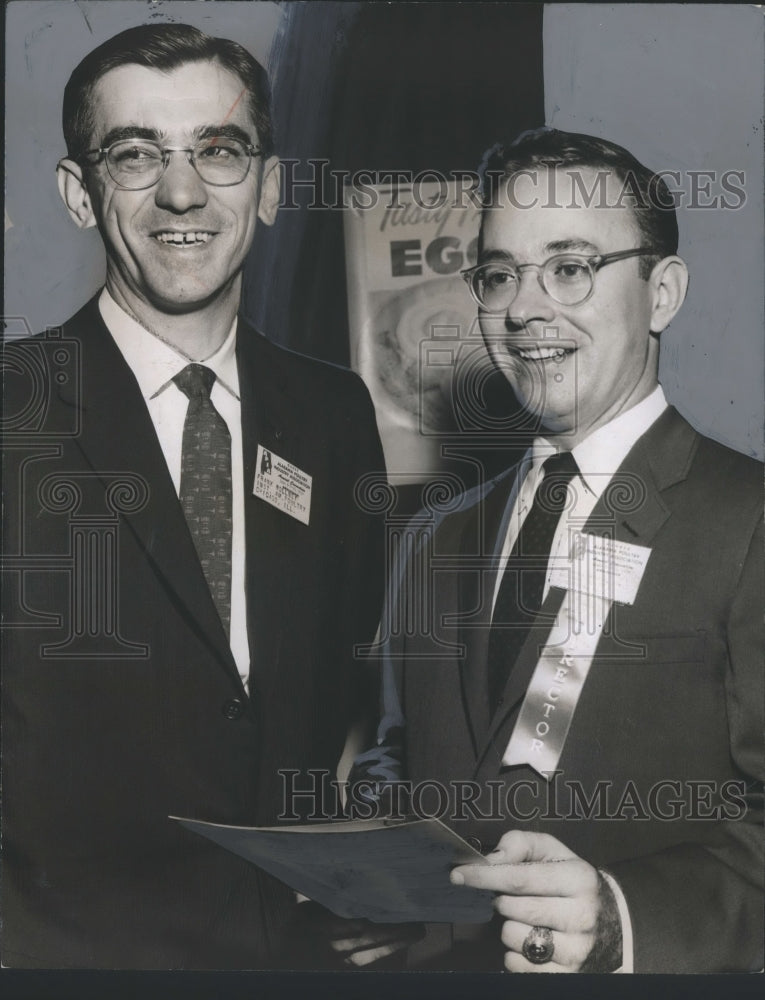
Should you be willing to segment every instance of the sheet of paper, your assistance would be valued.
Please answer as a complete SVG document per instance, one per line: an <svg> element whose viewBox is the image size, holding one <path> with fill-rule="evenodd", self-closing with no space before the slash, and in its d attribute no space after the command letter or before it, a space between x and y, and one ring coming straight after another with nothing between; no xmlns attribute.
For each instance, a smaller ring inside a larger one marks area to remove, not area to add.
<svg viewBox="0 0 765 1000"><path fill-rule="evenodd" d="M170 816L188 828L246 859L341 917L364 918L378 922L445 922L478 923L491 920L493 893L450 884L450 868L459 863L485 863L484 857L437 819L423 819L401 822L367 820L269 828L235 827Z"/></svg>

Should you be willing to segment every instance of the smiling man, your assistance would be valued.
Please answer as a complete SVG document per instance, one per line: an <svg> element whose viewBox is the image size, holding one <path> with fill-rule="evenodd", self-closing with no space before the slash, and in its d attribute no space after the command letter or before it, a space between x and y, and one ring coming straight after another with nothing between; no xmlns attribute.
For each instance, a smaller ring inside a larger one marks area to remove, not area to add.
<svg viewBox="0 0 765 1000"><path fill-rule="evenodd" d="M383 621L387 630L385 705L378 746L357 760L357 777L409 781L421 810L449 822L487 853L486 863L455 868L452 882L495 892L496 919L491 926L434 928L419 960L432 967L564 972L661 972L750 971L762 968L763 589L761 465L700 435L667 403L658 379L660 335L681 307L688 282L671 196L659 178L621 147L592 137L540 129L495 152L489 162L477 266L465 272L489 354L538 429L522 464L449 504L451 512L427 514L400 568L400 587ZM419 628L412 625L412 596L422 579L431 583Z"/></svg>
<svg viewBox="0 0 765 1000"><path fill-rule="evenodd" d="M382 570L382 525L353 499L358 478L383 467L373 410L362 382L349 372L277 348L238 317L243 269L257 225L272 225L279 201L279 164L274 152L265 73L242 46L181 24L131 28L97 48L76 68L65 91L63 122L68 152L58 165L59 192L79 228L97 227L106 248L106 287L55 335L8 345L5 357L5 612L3 702L3 965L42 968L245 969L304 965L303 940L282 940L295 908L294 894L237 857L182 828L170 815L234 824L274 824L283 807L279 769L335 771L361 691L353 644L371 641L378 621Z"/></svg>

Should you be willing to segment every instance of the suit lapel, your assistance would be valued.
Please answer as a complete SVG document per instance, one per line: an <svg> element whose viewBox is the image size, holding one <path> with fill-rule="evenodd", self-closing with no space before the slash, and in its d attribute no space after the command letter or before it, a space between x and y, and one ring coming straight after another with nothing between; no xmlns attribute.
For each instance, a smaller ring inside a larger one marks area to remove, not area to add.
<svg viewBox="0 0 765 1000"><path fill-rule="evenodd" d="M253 494L258 444L310 473L304 454L304 402L292 389L282 356L259 334L240 319L237 337L237 348L243 428L245 521L247 561L246 573L248 631L251 657L250 690L254 695L256 688L264 699L279 677L279 664L285 633L284 624L290 622L291 591L301 551L296 549L295 532L310 529L295 523L293 518Z"/></svg>
<svg viewBox="0 0 765 1000"><path fill-rule="evenodd" d="M616 540L648 547L671 513L661 497L662 492L686 477L699 440L696 432L673 408L669 407L634 445L593 510L583 530L593 532L606 527L613 529ZM531 631L508 678L500 707L492 719L478 756L478 766L492 745L497 733L525 695L539 657L540 645L544 643L552 623L563 602L565 591L551 587L537 618L537 627Z"/></svg>
<svg viewBox="0 0 765 1000"><path fill-rule="evenodd" d="M177 607L188 625L226 668L236 673L227 638L214 605L149 413L133 375L108 331L93 299L71 323L72 335L82 343L81 389L77 397L65 398L68 387L60 393L64 402L80 408L82 417L82 433L74 440L89 466L102 480L105 487L114 474L131 473L141 478L147 486L149 499L139 510L121 515L126 529L132 532L146 556L149 565L163 583L169 598Z"/></svg>
<svg viewBox="0 0 765 1000"><path fill-rule="evenodd" d="M288 376L276 359L269 356L269 345L262 336L240 319L237 332L237 357L243 418L243 440L245 483L245 495L252 495L256 466L258 444L294 462L300 447L300 428L302 424L302 401L291 394Z"/></svg>
<svg viewBox="0 0 765 1000"><path fill-rule="evenodd" d="M686 478L699 443L699 435L680 415L673 407L669 407L636 444L627 456L614 481L615 494L619 491L621 485L625 500L621 503L614 494L612 504L617 516L617 538L647 546L670 515L661 494L672 486ZM620 485L618 475L622 473L624 477ZM643 487L646 493L641 497Z"/></svg>
<svg viewBox="0 0 765 1000"><path fill-rule="evenodd" d="M538 661L540 645L544 643L556 615L563 601L565 592L556 588L551 588L541 608L534 627L530 630L529 634L507 679L500 704L493 715L480 751L478 762L479 766L486 752L491 746L497 731L524 696Z"/></svg>
<svg viewBox="0 0 765 1000"><path fill-rule="evenodd" d="M461 665L462 690L471 731L476 749L482 744L490 721L488 698L487 658L489 629L491 621L493 593L496 581L495 543L516 477L510 475L497 483L484 502L476 504L463 530L459 549L461 565L466 568L458 572L459 580L457 600L460 616L460 641L465 645L465 655ZM472 562L477 568L473 570L468 568Z"/></svg>

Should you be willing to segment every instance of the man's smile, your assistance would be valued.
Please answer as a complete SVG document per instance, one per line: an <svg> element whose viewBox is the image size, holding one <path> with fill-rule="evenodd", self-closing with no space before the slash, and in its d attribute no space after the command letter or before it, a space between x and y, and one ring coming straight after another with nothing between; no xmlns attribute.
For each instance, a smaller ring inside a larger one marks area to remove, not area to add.
<svg viewBox="0 0 765 1000"><path fill-rule="evenodd" d="M180 230L166 229L157 231L151 234L152 237L162 244L175 247L193 247L207 244L210 239L216 235L214 231L200 230L186 231Z"/></svg>
<svg viewBox="0 0 765 1000"><path fill-rule="evenodd" d="M551 361L558 362L568 355L573 354L578 348L568 348L557 345L553 346L549 344L527 345L521 345L509 343L505 345L509 353L525 361L546 362Z"/></svg>

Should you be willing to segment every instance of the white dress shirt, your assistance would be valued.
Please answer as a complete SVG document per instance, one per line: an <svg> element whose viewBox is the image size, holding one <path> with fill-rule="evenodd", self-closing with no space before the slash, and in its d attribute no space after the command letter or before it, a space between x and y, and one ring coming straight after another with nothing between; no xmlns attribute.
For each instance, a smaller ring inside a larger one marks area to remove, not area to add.
<svg viewBox="0 0 765 1000"><path fill-rule="evenodd" d="M658 387L642 401L593 432L571 451L580 472L568 485L570 508L568 504L558 523L553 541L544 592L546 598L552 566L558 561L567 557L566 545L570 530L581 530L608 485L629 451L668 406L662 387ZM494 589L493 606L496 600L506 564L525 519L531 508L536 491L544 477L541 465L558 450L543 437L538 437L522 460L519 477L522 481L516 495L517 499L503 525L505 532Z"/></svg>
<svg viewBox="0 0 765 1000"><path fill-rule="evenodd" d="M103 320L136 379L152 420L176 493L180 490L183 429L189 400L172 380L191 360L148 331L122 309L104 287L98 303ZM235 353L237 324L235 320L223 344L209 357L199 362L215 372L216 379L211 392L211 401L227 425L231 439L232 489L232 563L230 641L231 650L245 689L249 678L250 659L246 617L244 515L244 482L241 416L238 372Z"/></svg>
<svg viewBox="0 0 765 1000"><path fill-rule="evenodd" d="M592 433L571 451L580 473L568 483L569 503L560 518L553 541L544 592L545 598L548 593L552 568L558 560L567 558L569 531L581 529L629 451L668 406L662 387L658 386L649 396ZM496 602L504 570L523 523L531 508L536 491L544 477L542 465L557 449L542 436L534 440L532 447L522 461L520 473L522 480L516 494L517 499L506 516L503 528L505 533L493 595L493 607ZM615 896L622 924L623 962L619 972L632 972L634 955L631 921L626 901L618 883L606 872L602 872Z"/></svg>

